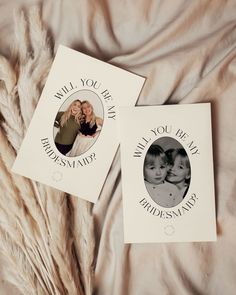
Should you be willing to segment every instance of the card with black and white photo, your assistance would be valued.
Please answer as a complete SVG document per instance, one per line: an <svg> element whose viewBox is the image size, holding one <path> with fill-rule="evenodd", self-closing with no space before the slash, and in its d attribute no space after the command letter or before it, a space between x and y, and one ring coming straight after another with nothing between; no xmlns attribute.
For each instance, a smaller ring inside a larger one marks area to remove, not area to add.
<svg viewBox="0 0 236 295"><path fill-rule="evenodd" d="M119 108L119 120L121 147L122 181L124 217L124 238L126 243L167 242L210 241L216 241L215 203L213 169L211 119L210 103L201 103L201 104L136 107L125 107Z"/></svg>
<svg viewBox="0 0 236 295"><path fill-rule="evenodd" d="M119 143L117 135L117 106L131 106L135 104L145 80L144 78L71 49L60 45L43 91L23 142L12 169L14 172L90 201L95 202L98 198Z"/></svg>

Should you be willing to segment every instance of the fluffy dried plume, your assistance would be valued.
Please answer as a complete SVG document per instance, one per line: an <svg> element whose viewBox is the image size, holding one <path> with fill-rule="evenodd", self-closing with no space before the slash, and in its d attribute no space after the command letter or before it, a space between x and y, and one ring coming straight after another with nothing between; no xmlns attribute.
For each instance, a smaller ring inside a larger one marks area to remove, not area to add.
<svg viewBox="0 0 236 295"><path fill-rule="evenodd" d="M5 57L0 57L0 111L3 119L0 130L0 176L3 181L0 185L0 194L5 197L0 199L0 235L3 240L1 247L9 262L9 267L17 263L16 257L20 257L17 272L9 273L6 278L13 282L15 277L15 285L25 294L32 294L33 290L37 291L36 294L66 294L91 295L93 290L94 258L95 243L93 217L91 211L91 205L87 202L74 198L70 199L63 193L15 174L11 173L11 168L38 101L40 94L51 65L53 49L43 24L39 7L33 7L28 14L22 11L15 15L16 24L15 34L16 40L10 63ZM18 285L22 281L22 286Z"/></svg>
<svg viewBox="0 0 236 295"><path fill-rule="evenodd" d="M19 150L24 134L24 129L23 122L18 105L16 87L13 88L9 94L6 85L7 81L8 81L7 77L5 77L5 81L0 81L0 110L2 115L4 119L4 121L2 125L6 132L9 141L13 147L16 151ZM1 64L1 60L0 58L0 62Z"/></svg>
<svg viewBox="0 0 236 295"><path fill-rule="evenodd" d="M1 225L8 233L11 237L13 241L17 238L16 241L21 248L28 257L28 261L31 266L38 265L38 261L35 257L35 247L33 246L35 237L37 234L37 225L34 220L31 219L29 215L25 213L25 209L23 203L17 194L17 192L10 179L10 175L8 174L4 165L2 161L0 161L0 176L3 181L2 182L0 187L0 191L1 195L4 195L4 198L0 198L1 218ZM41 277L37 270L37 267L34 267L35 274L38 276L39 282L41 279ZM26 250L28 244L28 251Z"/></svg>
<svg viewBox="0 0 236 295"><path fill-rule="evenodd" d="M30 10L28 21L24 12L15 15L16 28L15 33L17 37L15 46L14 55L18 61L18 67L19 74L17 84L21 111L26 128L28 127L39 98L45 78L47 77L52 61L52 49L48 41L47 33L43 26L40 16L40 10L37 6Z"/></svg>
<svg viewBox="0 0 236 295"><path fill-rule="evenodd" d="M83 293L78 270L76 263L76 259L73 252L73 239L70 228L71 224L69 223L70 219L70 214L68 206L68 202L66 194L51 188L47 188L50 189L50 199L48 197L47 210L49 217L50 226L52 230L52 237L50 240L50 246L51 252L57 264L60 275L63 279L63 282L68 293L69 294L75 294L82 295Z"/></svg>
<svg viewBox="0 0 236 295"><path fill-rule="evenodd" d="M38 295L48 294L47 290L41 286L41 285L28 261L26 256L22 250L0 226L0 237L1 241L0 246L0 250L3 255L2 256L5 262L6 268L4 268L4 276L8 278L8 281L17 287L19 291L23 294L27 294L30 289L32 294L40 294Z"/></svg>
<svg viewBox="0 0 236 295"><path fill-rule="evenodd" d="M93 287L94 267L95 259L94 255L95 251L94 223L92 213L92 204L86 201L73 196L71 196L71 201L73 206L74 214L74 228L73 232L75 241L76 248L76 252L79 259L79 261L85 293L87 295L91 295L93 292Z"/></svg>
<svg viewBox="0 0 236 295"><path fill-rule="evenodd" d="M31 217L34 222L32 224L26 222L22 227L23 229L30 233L29 238L33 240L28 242L33 246L35 242L35 249L40 246L41 253L34 252L42 263L38 265L45 265L46 271L55 277L51 280L56 282L56 289L62 289L62 284L60 279L57 274L56 268L53 262L48 244L49 244L49 232L50 226L46 223L45 216L46 213L43 214L42 209L39 205L35 196L33 188L30 184L29 180L15 174L10 174L10 169L15 157L14 153L0 129L0 167L1 178L5 181L1 184L4 187L3 192L7 197L11 196L10 201L11 206L9 206L9 202L3 199L5 205L9 211L9 215L13 214L12 218L19 217L19 220L24 221L26 217ZM22 207L27 208L27 211L23 211L20 216L19 215L19 211ZM18 208L16 202L20 202L21 207ZM33 224L37 231L31 231L34 229Z"/></svg>

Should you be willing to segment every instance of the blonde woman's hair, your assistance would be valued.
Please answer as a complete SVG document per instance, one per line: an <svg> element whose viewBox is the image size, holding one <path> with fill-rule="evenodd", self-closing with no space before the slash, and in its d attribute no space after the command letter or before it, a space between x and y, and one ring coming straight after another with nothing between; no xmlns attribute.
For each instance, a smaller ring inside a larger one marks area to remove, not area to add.
<svg viewBox="0 0 236 295"><path fill-rule="evenodd" d="M85 100L86 101L82 101L81 106L83 106L83 104L87 104L91 107L92 111L92 118L90 122L89 123L91 129L95 124L96 122L96 116L94 112L93 106L92 105L89 101ZM84 115L84 117L84 122L86 119ZM82 110L82 107L81 108Z"/></svg>
<svg viewBox="0 0 236 295"><path fill-rule="evenodd" d="M80 103L82 102L78 99L76 100L75 100L71 103L67 109L63 114L60 120L60 126L63 127L69 119L71 115L71 111L72 107L73 106L75 102L80 102ZM75 121L80 125L81 124L82 114L81 108L76 115L74 117Z"/></svg>

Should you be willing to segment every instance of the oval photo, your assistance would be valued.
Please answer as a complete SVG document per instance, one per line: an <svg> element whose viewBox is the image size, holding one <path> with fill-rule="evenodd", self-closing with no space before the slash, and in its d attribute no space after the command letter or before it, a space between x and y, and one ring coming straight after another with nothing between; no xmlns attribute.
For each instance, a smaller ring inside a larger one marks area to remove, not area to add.
<svg viewBox="0 0 236 295"><path fill-rule="evenodd" d="M93 146L100 134L102 128L104 112L102 103L98 95L92 91L88 90L80 90L73 94L63 103L58 112L54 121L53 136L55 145L58 151L65 156L70 157L76 157L86 152Z"/></svg>
<svg viewBox="0 0 236 295"><path fill-rule="evenodd" d="M190 184L191 176L191 168L189 158L183 146L176 140L170 137L161 137L152 143L145 156L143 170L144 183L151 198L159 205L166 208L170 208L178 205L183 200L187 193Z"/></svg>

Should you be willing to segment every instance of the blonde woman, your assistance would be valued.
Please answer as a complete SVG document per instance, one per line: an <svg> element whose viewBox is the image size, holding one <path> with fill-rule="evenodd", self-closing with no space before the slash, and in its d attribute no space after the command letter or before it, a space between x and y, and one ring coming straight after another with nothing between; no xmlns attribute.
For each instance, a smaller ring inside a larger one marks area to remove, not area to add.
<svg viewBox="0 0 236 295"><path fill-rule="evenodd" d="M81 106L83 117L80 127L79 133L76 138L69 156L77 156L83 153L89 149L93 144L96 140L99 135L101 128L103 124L103 120L95 115L92 104L88 101L86 100L82 102Z"/></svg>
<svg viewBox="0 0 236 295"><path fill-rule="evenodd" d="M58 112L58 113L55 120L54 126L58 128L59 128L59 130L55 137L54 141L56 146L60 153L64 154L65 155L70 151L72 147L79 130L81 126L82 115L81 106L81 101L78 99L71 103L65 112Z"/></svg>

